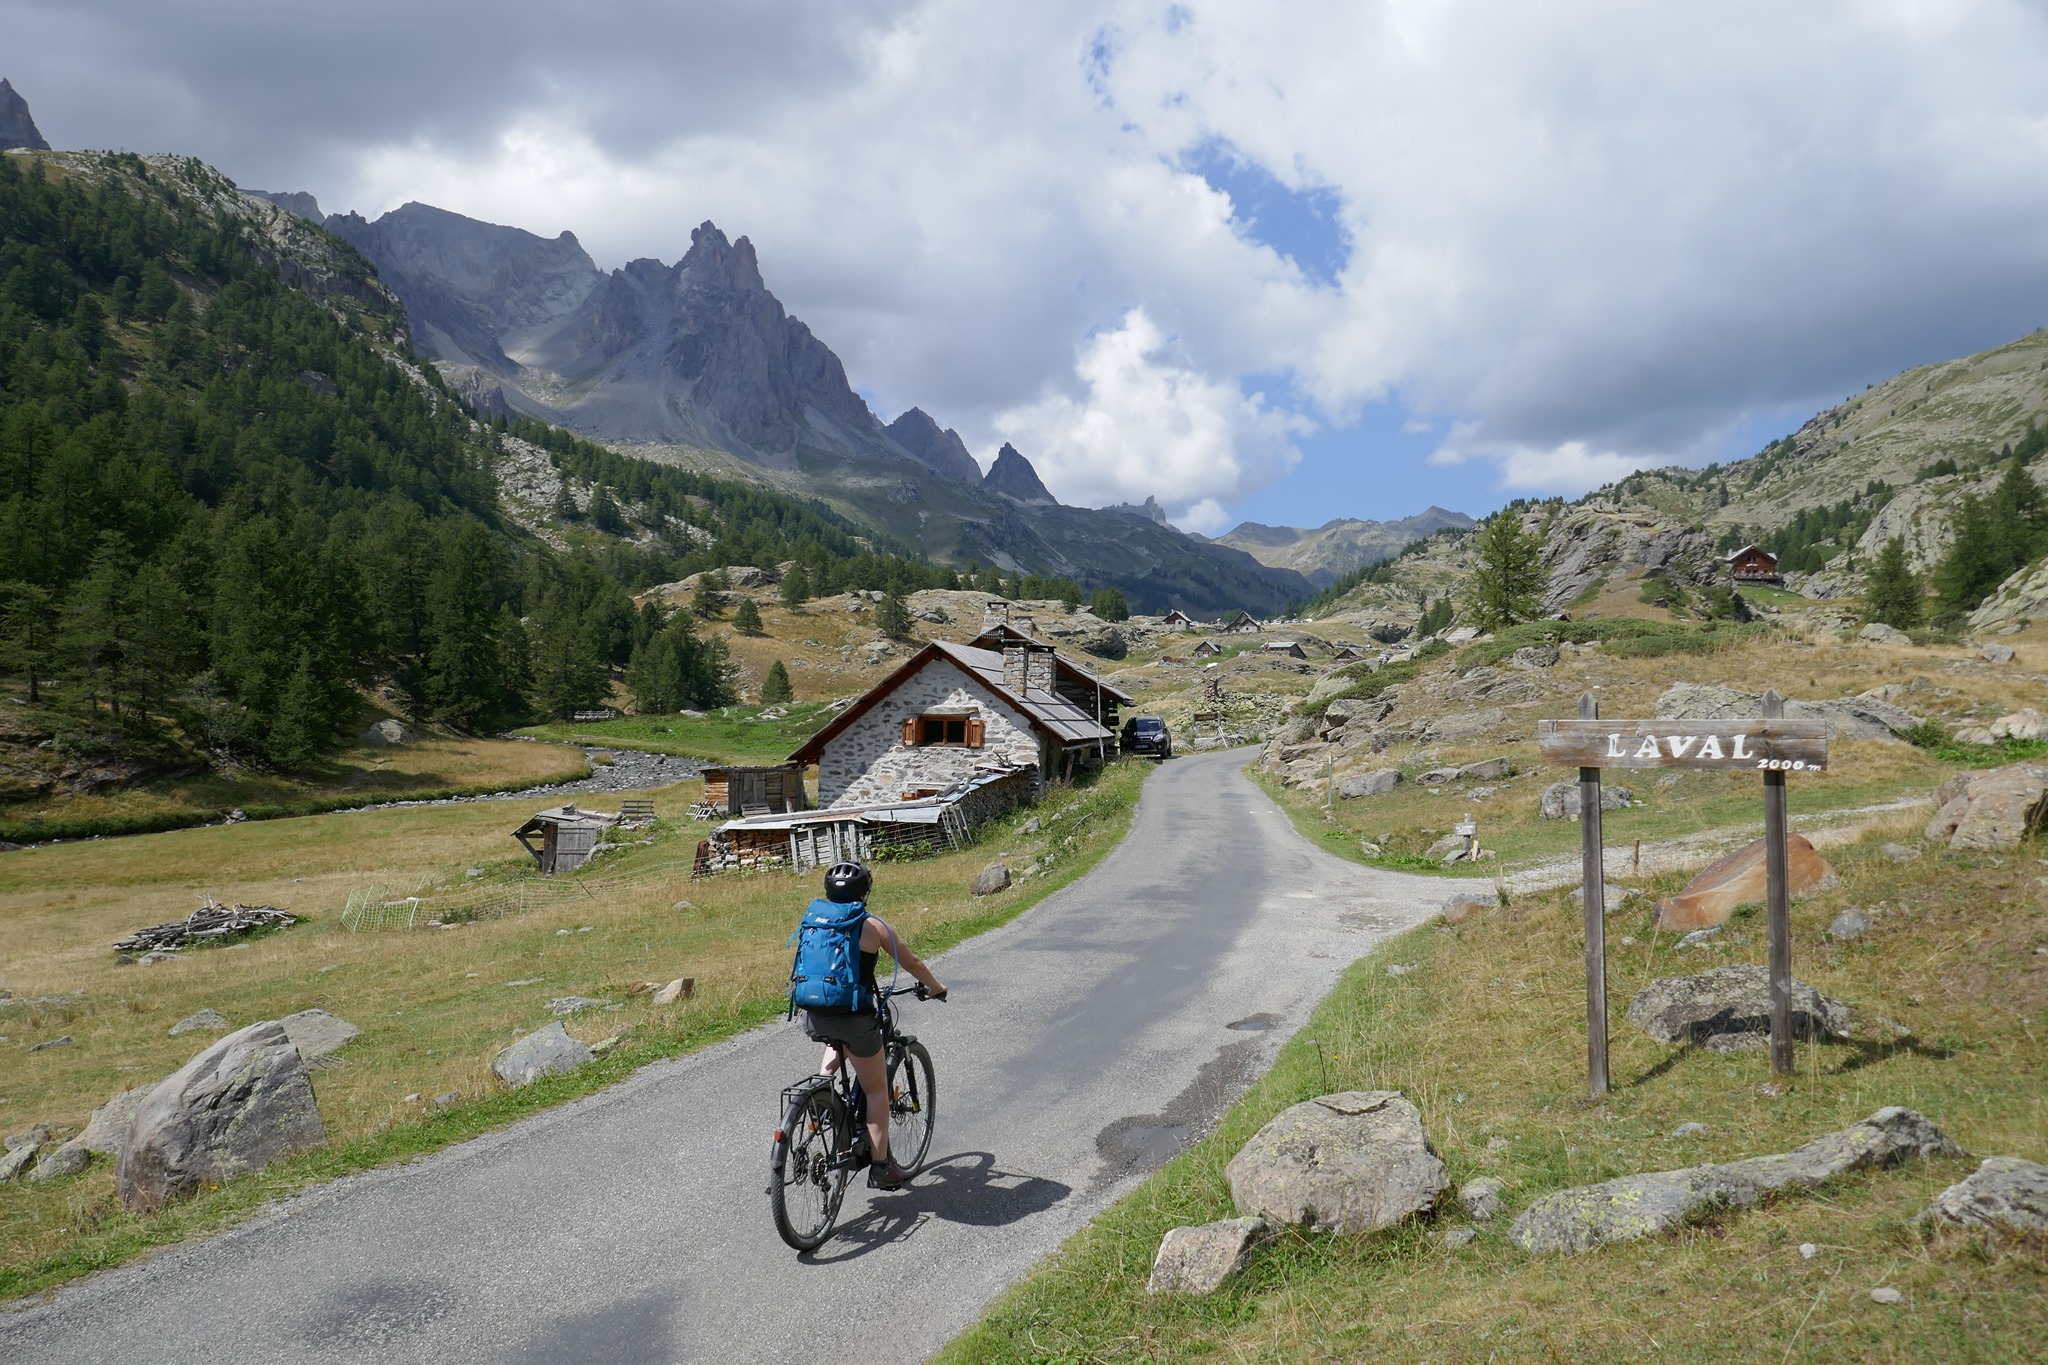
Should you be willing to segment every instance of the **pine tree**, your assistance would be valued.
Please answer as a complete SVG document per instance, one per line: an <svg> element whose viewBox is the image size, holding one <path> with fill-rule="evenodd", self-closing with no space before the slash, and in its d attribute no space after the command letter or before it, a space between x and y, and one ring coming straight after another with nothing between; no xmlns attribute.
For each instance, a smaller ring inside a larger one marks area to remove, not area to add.
<svg viewBox="0 0 2048 1365"><path fill-rule="evenodd" d="M573 522L581 519L583 515L574 498L568 474L564 470L559 477L558 489L551 512L558 522Z"/></svg>
<svg viewBox="0 0 2048 1365"><path fill-rule="evenodd" d="M736 611L733 620L734 627L739 633L749 636L761 636L764 632L764 625L758 608L751 598L744 598Z"/></svg>
<svg viewBox="0 0 2048 1365"><path fill-rule="evenodd" d="M1065 610L1071 613L1079 610L1081 600L1081 591L1079 585L1070 580L1062 580L1059 589L1059 598Z"/></svg>
<svg viewBox="0 0 2048 1365"><path fill-rule="evenodd" d="M1547 577L1541 563L1542 537L1523 528L1519 515L1505 510L1491 518L1477 539L1478 564L1469 579L1467 604L1475 624L1489 631L1536 617Z"/></svg>
<svg viewBox="0 0 2048 1365"><path fill-rule="evenodd" d="M55 614L50 593L39 585L22 582L0 583L0 662L11 672L25 675L27 682L27 702L37 705L41 700L41 686L54 656L54 633Z"/></svg>
<svg viewBox="0 0 2048 1365"><path fill-rule="evenodd" d="M789 703L793 698L793 691L790 679L784 663L778 659L772 663L760 687L760 702L765 705Z"/></svg>
<svg viewBox="0 0 2048 1365"><path fill-rule="evenodd" d="M265 741L265 753L272 762L285 769L301 769L316 760L326 749L332 730L310 654L302 649L299 654L296 666L285 685Z"/></svg>
<svg viewBox="0 0 2048 1365"><path fill-rule="evenodd" d="M810 577L801 564L795 564L783 577L779 588L781 601L786 610L797 612L809 598L812 590Z"/></svg>
<svg viewBox="0 0 2048 1365"><path fill-rule="evenodd" d="M877 608L875 620L876 627L886 638L907 638L911 633L911 620L906 606L901 597L893 591L884 596Z"/></svg>
<svg viewBox="0 0 2048 1365"><path fill-rule="evenodd" d="M601 482L594 492L588 513L589 521L594 528L608 534L619 534L625 530L624 517L609 487Z"/></svg>
<svg viewBox="0 0 2048 1365"><path fill-rule="evenodd" d="M1867 621L1888 625L1901 630L1908 630L1923 624L1923 605L1921 582L1909 565L1902 536L1893 536L1885 542L1874 562L1867 581L1865 617Z"/></svg>
<svg viewBox="0 0 2048 1365"><path fill-rule="evenodd" d="M1119 622L1127 620L1131 614L1124 595L1116 586L1096 589L1091 599L1091 609L1094 615L1106 621Z"/></svg>
<svg viewBox="0 0 2048 1365"><path fill-rule="evenodd" d="M701 575L692 596L690 610L698 618L708 620L717 618L723 611L722 594L716 584L716 575L708 572Z"/></svg>

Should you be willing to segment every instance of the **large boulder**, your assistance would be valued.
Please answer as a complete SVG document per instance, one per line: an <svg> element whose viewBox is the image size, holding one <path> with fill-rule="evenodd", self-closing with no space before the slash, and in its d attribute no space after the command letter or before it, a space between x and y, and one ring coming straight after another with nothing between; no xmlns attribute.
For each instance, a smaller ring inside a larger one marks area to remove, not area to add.
<svg viewBox="0 0 2048 1365"><path fill-rule="evenodd" d="M1768 967L1754 964L1740 964L1712 969L1699 975L1655 979L1632 998L1626 1019L1658 1042L1726 1048L1731 1040L1768 1035L1770 1027L1770 988ZM1822 1038L1846 1034L1851 1027L1848 1008L1795 978L1791 988L1792 1030L1795 1036Z"/></svg>
<svg viewBox="0 0 2048 1365"><path fill-rule="evenodd" d="M72 1139L45 1154L38 1162L27 1179L38 1182L61 1178L83 1172L91 1164L92 1154L78 1139Z"/></svg>
<svg viewBox="0 0 2048 1365"><path fill-rule="evenodd" d="M1937 813L1924 830L1925 837L1961 851L2007 852L2048 823L2048 763L2026 762L1988 771L1960 774L1942 785L1936 792Z"/></svg>
<svg viewBox="0 0 2048 1365"><path fill-rule="evenodd" d="M2015 1158L1993 1157L1985 1159L1976 1172L1939 1193L1921 1218L1936 1225L2033 1238L2048 1237L2048 1166Z"/></svg>
<svg viewBox="0 0 2048 1365"><path fill-rule="evenodd" d="M388 718L374 723L359 735L358 743L367 747L391 747L400 746L413 742L416 738L415 733L397 719Z"/></svg>
<svg viewBox="0 0 2048 1365"><path fill-rule="evenodd" d="M1574 780L1563 780L1545 787L1539 798L1539 814L1545 819L1578 819L1582 812L1582 795L1580 782ZM1633 790L1627 786L1602 783L1600 804L1602 810L1629 808L1634 799Z"/></svg>
<svg viewBox="0 0 2048 1365"><path fill-rule="evenodd" d="M8 1183L24 1175L35 1164L40 1143L28 1143L7 1149L0 1156L0 1184Z"/></svg>
<svg viewBox="0 0 2048 1365"><path fill-rule="evenodd" d="M1270 1225L1259 1217L1229 1219L1199 1226L1171 1228L1163 1237L1146 1287L1149 1294L1180 1293L1202 1295L1213 1293L1232 1275L1244 1267L1258 1242L1272 1233Z"/></svg>
<svg viewBox="0 0 2048 1365"><path fill-rule="evenodd" d="M1911 645L1911 638L1904 632L1886 624L1878 622L1872 622L1862 627L1858 635L1859 640L1869 643L1894 646Z"/></svg>
<svg viewBox="0 0 2048 1365"><path fill-rule="evenodd" d="M361 1030L356 1026L322 1009L310 1008L287 1016L280 1021L287 1035L306 1060L311 1062L326 1058L360 1035Z"/></svg>
<svg viewBox="0 0 2048 1365"><path fill-rule="evenodd" d="M135 1116L143 1101L157 1087L152 1083L132 1089L112 1098L93 1111L85 1128L77 1140L89 1151L106 1156L118 1156Z"/></svg>
<svg viewBox="0 0 2048 1365"><path fill-rule="evenodd" d="M500 1052L492 1062L493 1072L508 1085L519 1088L547 1075L566 1073L594 1059L595 1054L588 1046L568 1035L563 1025L557 1021L522 1038Z"/></svg>
<svg viewBox="0 0 2048 1365"><path fill-rule="evenodd" d="M1528 1252L1581 1252L1606 1243L1632 1241L1707 1219L1726 1209L1746 1207L1772 1192L1807 1190L1853 1170L1891 1166L1910 1158L1927 1159L1960 1157L1963 1152L1921 1113L1898 1107L1887 1107L1839 1132L1829 1134L1790 1153L1633 1176L1557 1192L1530 1205L1509 1229L1510 1240Z"/></svg>
<svg viewBox="0 0 2048 1365"><path fill-rule="evenodd" d="M1350 799L1389 794L1403 781L1400 770L1388 768L1375 770L1342 778L1336 784L1337 796Z"/></svg>
<svg viewBox="0 0 2048 1365"><path fill-rule="evenodd" d="M1368 699L1344 698L1330 702L1324 713L1327 728L1376 725L1393 711L1393 703L1382 696Z"/></svg>
<svg viewBox="0 0 2048 1365"><path fill-rule="evenodd" d="M1314 1230L1357 1233L1385 1228L1430 1208L1449 1183L1446 1168L1428 1143L1417 1108L1399 1092L1333 1093L1295 1105L1270 1120L1229 1162L1225 1172L1239 1214Z"/></svg>
<svg viewBox="0 0 2048 1365"><path fill-rule="evenodd" d="M1653 924L1660 930L1683 933L1727 922L1737 905L1765 902L1768 887L1767 842L1760 838L1706 866L1678 895L1658 901ZM1834 883L1836 873L1803 835L1787 834L1788 894L1796 895Z"/></svg>
<svg viewBox="0 0 2048 1365"><path fill-rule="evenodd" d="M1987 727L1993 740L2008 740L2031 741L2048 738L2048 716L2032 706L1998 717Z"/></svg>
<svg viewBox="0 0 2048 1365"><path fill-rule="evenodd" d="M1823 701L1786 700L1782 712L1787 719L1819 719L1827 722L1830 738L1896 740L1923 720L1888 701L1862 696ZM1661 719L1727 720L1761 718L1763 695L1729 688L1677 682L1657 698L1656 716Z"/></svg>
<svg viewBox="0 0 2048 1365"><path fill-rule="evenodd" d="M970 884L970 892L973 896L981 897L995 894L1008 888L1012 881L1011 869L1005 864L998 861L989 864L976 873Z"/></svg>
<svg viewBox="0 0 2048 1365"><path fill-rule="evenodd" d="M325 1135L307 1065L280 1022L265 1020L224 1036L155 1087L136 1110L116 1168L116 1188L126 1208L149 1212L199 1188L263 1168L278 1157L324 1142Z"/></svg>

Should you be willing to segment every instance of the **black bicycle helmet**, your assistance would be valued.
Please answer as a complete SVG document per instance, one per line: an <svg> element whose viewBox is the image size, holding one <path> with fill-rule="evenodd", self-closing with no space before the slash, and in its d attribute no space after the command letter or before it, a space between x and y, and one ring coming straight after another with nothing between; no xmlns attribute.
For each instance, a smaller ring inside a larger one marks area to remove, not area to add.
<svg viewBox="0 0 2048 1365"><path fill-rule="evenodd" d="M856 862L843 862L830 867L825 876L825 895L830 902L845 904L865 901L872 886L872 878L867 868Z"/></svg>

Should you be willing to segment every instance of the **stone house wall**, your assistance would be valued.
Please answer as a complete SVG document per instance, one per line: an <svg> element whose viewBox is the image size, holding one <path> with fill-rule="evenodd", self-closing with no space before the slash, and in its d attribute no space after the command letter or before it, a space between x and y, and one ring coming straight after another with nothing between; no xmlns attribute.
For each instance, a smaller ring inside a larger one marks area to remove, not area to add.
<svg viewBox="0 0 2048 1365"><path fill-rule="evenodd" d="M976 765L1000 758L1017 767L1040 763L1040 739L1027 718L967 671L943 657L932 660L825 745L819 766L817 789L819 807L863 805L899 800L905 790L948 787L973 775ZM980 748L933 746L905 747L901 741L903 720L937 708L974 708L985 724L984 743Z"/></svg>

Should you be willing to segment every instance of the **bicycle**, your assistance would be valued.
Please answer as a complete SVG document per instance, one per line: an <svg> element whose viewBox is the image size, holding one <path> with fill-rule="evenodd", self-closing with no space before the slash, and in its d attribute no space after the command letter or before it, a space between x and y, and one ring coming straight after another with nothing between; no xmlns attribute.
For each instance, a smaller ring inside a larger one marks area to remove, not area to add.
<svg viewBox="0 0 2048 1365"><path fill-rule="evenodd" d="M774 1134L769 1192L776 1229L784 1241L797 1251L813 1251L829 1237L850 1175L868 1164L863 1095L843 1044L833 1043L839 1063L832 1076L814 1075L782 1091L782 1120ZM929 1052L915 1037L895 1030L890 998L907 994L929 1000L928 988L921 984L882 992L878 1003L890 1094L890 1155L905 1172L915 1174L921 1167L929 1147L936 1110L936 1081Z"/></svg>

